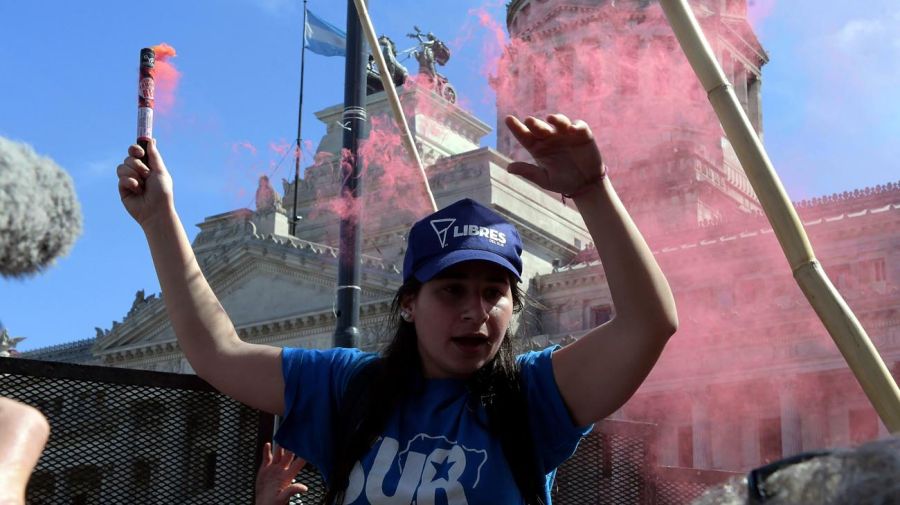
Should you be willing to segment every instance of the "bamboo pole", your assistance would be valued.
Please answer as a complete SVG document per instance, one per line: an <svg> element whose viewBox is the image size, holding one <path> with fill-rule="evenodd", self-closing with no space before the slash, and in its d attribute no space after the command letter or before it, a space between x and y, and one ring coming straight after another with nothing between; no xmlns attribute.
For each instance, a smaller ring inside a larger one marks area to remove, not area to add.
<svg viewBox="0 0 900 505"><path fill-rule="evenodd" d="M707 93L713 107L761 204L790 265L796 281L821 320L886 427L893 433L900 433L900 390L862 326L828 278L815 256L801 222L786 193L757 134L748 119L686 0L660 0L661 5L684 52Z"/></svg>
<svg viewBox="0 0 900 505"><path fill-rule="evenodd" d="M414 160L422 178L426 194L432 208L432 212L436 212L438 208L429 184L428 179L400 103L394 84L388 71L384 57L380 50L375 31L364 0L354 0L355 5L372 53L379 69L380 77L393 113L396 122L401 131L401 135L408 152Z"/></svg>

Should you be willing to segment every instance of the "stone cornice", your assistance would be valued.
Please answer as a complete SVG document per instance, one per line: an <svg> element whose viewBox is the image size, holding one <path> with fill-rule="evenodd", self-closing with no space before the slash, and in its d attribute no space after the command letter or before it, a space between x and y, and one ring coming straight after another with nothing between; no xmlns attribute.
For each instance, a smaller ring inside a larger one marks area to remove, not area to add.
<svg viewBox="0 0 900 505"><path fill-rule="evenodd" d="M743 45L747 52L741 50L741 48L737 47L726 37L718 37L719 42L728 47L732 54L740 60L747 66L755 71L757 76L761 75L761 67L769 61L769 57L761 45L753 32L749 27L747 20L739 18L735 19L723 18L721 26ZM755 61L748 58L747 51L755 57ZM742 34L734 25L744 29ZM747 39L748 35L752 38L749 42Z"/></svg>
<svg viewBox="0 0 900 505"><path fill-rule="evenodd" d="M451 104L434 92L421 86L411 85L397 89L405 114L422 114L415 102L419 100L425 100L430 102L422 108L426 111L439 111L440 118L428 115L433 121L440 121L442 127L449 129L477 145L483 137L492 131L491 127L469 112L455 104ZM367 101L367 110L370 116L382 113L391 114L385 92L379 92L368 96ZM339 104L321 110L315 113L316 117L326 125L339 119L343 111L343 105ZM415 125L411 124L412 133L419 139L422 135L415 131Z"/></svg>
<svg viewBox="0 0 900 505"><path fill-rule="evenodd" d="M95 354L104 364L112 366L121 366L125 363L132 363L136 361L149 362L156 362L177 357L180 357L181 350L176 341L169 341L165 342L146 343L136 344L126 347L120 347L113 350L95 352Z"/></svg>
<svg viewBox="0 0 900 505"><path fill-rule="evenodd" d="M840 207L852 206L858 202L866 202L868 207L879 206L890 203L900 204L900 181L846 191L799 201L794 203L795 207L801 212L808 213L815 211L836 211L841 212Z"/></svg>
<svg viewBox="0 0 900 505"><path fill-rule="evenodd" d="M492 148L488 147L480 147L473 150L457 154L443 158L430 167L429 174L431 169L438 170L448 170L471 159L477 159L480 163L482 158L487 157L487 162L496 164L504 167L509 164L512 160L506 156Z"/></svg>
<svg viewBox="0 0 900 505"><path fill-rule="evenodd" d="M507 29L511 36L527 41L548 39L558 34L568 34L580 27L587 26L597 21L607 19L614 13L626 14L631 19L640 19L645 13L647 6L627 6L628 11L621 10L612 2L606 5L558 5L550 9L538 20L514 33L511 27L512 21L525 1L515 0L509 4L507 12ZM748 23L746 17L735 17L702 9L700 19L701 23L708 23L711 19L720 21L716 23L746 48L745 52L720 33L716 38L717 42L727 45L731 52L759 73L761 66L768 62L768 57ZM564 13L571 13L572 20L549 27L543 28ZM746 56L749 52L756 58L754 62ZM660 20L665 20L660 14Z"/></svg>
<svg viewBox="0 0 900 505"><path fill-rule="evenodd" d="M598 287L606 283L606 277L599 259L594 261L563 267L552 273L535 276L532 282L537 292L550 297L564 290L578 289L584 287Z"/></svg>
<svg viewBox="0 0 900 505"><path fill-rule="evenodd" d="M428 116L435 121L440 121L442 127L446 127L452 131L459 134L476 145L480 143L481 138L490 133L493 129L488 125L469 112L454 104L449 103L433 91L417 86L408 91L404 90L403 94L413 94L418 99L424 99L430 102L425 110L430 111L441 110L441 117Z"/></svg>
<svg viewBox="0 0 900 505"><path fill-rule="evenodd" d="M792 377L833 372L845 372L852 376L852 372L847 367L846 362L838 355L832 358L819 360L814 363L793 363L771 364L765 367L747 369L739 367L734 367L724 370L711 363L701 367L709 372L679 377L670 376L657 378L651 373L635 394L637 398L643 395L674 391L683 391L698 387L706 387L712 385L740 384L750 381L768 381L776 377L782 380L787 377ZM706 363L706 359L694 357L691 358Z"/></svg>
<svg viewBox="0 0 900 505"><path fill-rule="evenodd" d="M714 341L706 338L700 340L679 332L677 340L673 340L666 349L662 358L640 389L642 393L679 390L693 384L726 384L752 380L836 371L849 371L838 351L815 319L808 316L786 322L776 319L774 324L764 321L757 326L745 327L725 333L713 332ZM540 349L550 345L571 343L584 335L586 330L553 334L543 334L519 339L514 343L522 350ZM890 363L900 360L900 335L892 336L886 331L872 337L886 362ZM739 354L746 357L755 356L758 362L745 367L722 367L722 356L735 357ZM870 320L864 321L869 330L900 327L900 320L893 311L891 316L876 324ZM758 335L779 335L778 341L758 338ZM694 363L689 372L684 369L687 362ZM770 357L759 360L760 355Z"/></svg>
<svg viewBox="0 0 900 505"><path fill-rule="evenodd" d="M529 225L511 217L507 214L505 217L516 226L523 241L537 245L553 253L561 259L567 259L575 256L579 250L573 245L546 234L546 233Z"/></svg>
<svg viewBox="0 0 900 505"><path fill-rule="evenodd" d="M547 39L559 33L570 33L579 27L585 27L597 21L610 17L614 11L633 16L640 16L645 14L635 11L628 12L615 10L617 6L593 6L571 5L559 5L545 12L543 17L526 28L519 30L514 34L508 29L511 36L527 41ZM572 13L572 21L541 29L562 13Z"/></svg>
<svg viewBox="0 0 900 505"><path fill-rule="evenodd" d="M434 192L439 192L459 188L466 182L477 184L484 183L483 179L487 168L486 163L474 156L454 156L445 158L431 166L427 171L429 185Z"/></svg>
<svg viewBox="0 0 900 505"><path fill-rule="evenodd" d="M112 329L105 331L102 335L98 334L94 344L92 352L96 355L102 354L107 349L129 341L139 335L147 342L152 341L169 327L164 304L161 295L153 299L139 307L135 312L125 317L121 323L113 321ZM152 327L150 333L145 331Z"/></svg>
<svg viewBox="0 0 900 505"><path fill-rule="evenodd" d="M283 318L254 322L236 327L239 337L246 342L265 344L282 344L289 341L333 333L335 318L330 310L307 313ZM114 365L131 364L136 361L148 362L148 360L157 361L184 357L176 340L169 340L164 342L138 342L125 346L94 352L105 364ZM384 317L390 313L392 299L382 299L360 305L361 320Z"/></svg>
<svg viewBox="0 0 900 505"><path fill-rule="evenodd" d="M215 292L223 293L255 271L263 271L276 273L318 285L331 287L335 284L337 256L338 252L336 248L291 237L261 236L252 233L235 238L233 230L226 230L223 240L205 248L204 252L198 254L198 263ZM112 329L99 336L94 346L94 352L99 353L139 336L145 340L151 339L168 328L168 322L161 296L135 307L135 311L123 319L122 323L114 322ZM379 257L363 256L363 295L370 298L379 298L393 293L400 280L399 268L395 265L387 266ZM254 231L252 224L248 227L237 226L247 232ZM150 334L145 333L147 328L155 328ZM217 216L230 217L230 213Z"/></svg>
<svg viewBox="0 0 900 505"><path fill-rule="evenodd" d="M51 354L76 352L81 350L86 347L91 347L96 339L94 338L83 339L49 346L26 351L18 352L15 357L31 359L42 359L42 357Z"/></svg>
<svg viewBox="0 0 900 505"><path fill-rule="evenodd" d="M363 237L363 247L368 248L392 245L399 242L405 245L406 239L406 235L413 223L412 221L408 223L401 223L400 225L387 228L383 228L367 235ZM392 264L393 268L399 269L399 267Z"/></svg>
<svg viewBox="0 0 900 505"><path fill-rule="evenodd" d="M558 212L570 214L567 221L572 222L581 219L576 212L563 206L537 186L523 179L509 176L505 168L511 160L499 152L490 148L482 148L477 150L444 159L429 169L429 183L438 197L442 197L450 190L457 190L464 186L465 182L483 187L488 186L491 191L491 202L497 211L516 226L523 239L552 253L561 258L569 259L580 251L574 244L560 238L547 230L539 229L519 215L514 209L506 208L512 203L503 194L549 213L552 205L558 206ZM589 238L585 230L576 226L572 234L580 235L586 243Z"/></svg>
<svg viewBox="0 0 900 505"><path fill-rule="evenodd" d="M889 228L893 226L900 226L900 202L876 208L850 212L804 221L804 226L810 234L833 233L849 235L869 234L874 229ZM668 255L679 256L683 253L688 253L698 261L700 257L696 256L698 252L721 246L734 247L737 243L750 248L757 247L758 242L754 239L768 235L774 235L771 226L763 228L750 228L737 232L733 231L707 239L702 239L698 241L663 247L653 250L654 255ZM579 268L582 263L592 263L597 257L592 258L581 263L571 265L560 268L560 272L573 268ZM765 223L760 216L759 224Z"/></svg>

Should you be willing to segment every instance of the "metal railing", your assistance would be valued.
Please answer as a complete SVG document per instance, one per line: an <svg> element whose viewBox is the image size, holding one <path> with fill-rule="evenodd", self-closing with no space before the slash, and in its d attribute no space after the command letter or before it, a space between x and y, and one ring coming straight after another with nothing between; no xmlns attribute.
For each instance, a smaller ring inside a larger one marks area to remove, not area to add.
<svg viewBox="0 0 900 505"><path fill-rule="evenodd" d="M274 418L227 398L197 376L0 357L0 394L37 407L48 417L52 435L28 485L28 503L33 505L67 503L83 505L114 503L145 504L253 504L255 475L260 461L261 446L272 438ZM601 421L582 442L577 452L559 468L553 492L554 503L569 505L620 504L687 504L705 489L730 477L731 473L656 466L656 425L618 421ZM309 485L309 493L293 498L291 503L320 504L325 490L317 470L308 467L295 480Z"/></svg>
<svg viewBox="0 0 900 505"><path fill-rule="evenodd" d="M605 420L596 424L594 429L581 443L576 453L559 468L553 492L554 503L569 505L619 504L626 505L680 505L689 503L707 488L725 481L734 474L729 472L665 467L658 466L655 449L657 445L657 426L653 424Z"/></svg>
<svg viewBox="0 0 900 505"><path fill-rule="evenodd" d="M56 363L15 358L0 358L0 394L36 407L47 417L51 427L51 436L28 485L27 498L31 505L69 503L82 505L115 503L212 504L252 503L261 445L272 436L273 418L224 396L196 376L105 367Z"/></svg>

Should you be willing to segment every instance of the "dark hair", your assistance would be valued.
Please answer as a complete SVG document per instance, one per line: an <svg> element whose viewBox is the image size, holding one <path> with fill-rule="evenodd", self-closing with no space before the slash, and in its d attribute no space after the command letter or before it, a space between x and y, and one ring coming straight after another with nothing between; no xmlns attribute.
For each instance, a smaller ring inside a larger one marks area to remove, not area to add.
<svg viewBox="0 0 900 505"><path fill-rule="evenodd" d="M342 503L353 465L367 453L383 431L390 416L422 376L421 364L414 324L402 320L399 316L401 301L417 295L422 285L414 277L398 289L393 302L390 321L397 329L393 339L379 358L361 419L349 435L335 442L333 464L324 503L329 505ZM509 328L495 357L466 380L474 408L484 406L489 424L485 427L491 435L498 438L515 481L527 505L544 505L545 475L539 467L528 422L527 401L521 387L519 369L513 354L511 334ZM516 278L510 274L514 312L521 312L524 295L518 287Z"/></svg>

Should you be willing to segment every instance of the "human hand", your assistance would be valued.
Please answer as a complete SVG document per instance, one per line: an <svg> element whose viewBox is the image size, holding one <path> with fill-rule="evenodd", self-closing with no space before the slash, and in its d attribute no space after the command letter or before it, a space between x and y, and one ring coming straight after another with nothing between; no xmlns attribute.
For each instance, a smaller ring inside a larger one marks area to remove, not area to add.
<svg viewBox="0 0 900 505"><path fill-rule="evenodd" d="M270 443L266 443L263 449L263 460L257 475L256 484L256 505L284 505L288 503L290 498L298 492L308 492L308 486L298 483L293 483L293 480L306 463L303 459L295 457L293 453L280 447L273 454Z"/></svg>
<svg viewBox="0 0 900 505"><path fill-rule="evenodd" d="M506 116L505 123L511 132L524 148L532 155L536 164L518 161L511 162L507 168L510 173L519 175L547 190L568 194L576 193L588 186L600 181L605 175L605 167L602 162L602 158L589 126L584 121L578 120L573 123L564 114L554 114L547 117L546 122L528 115L523 122L513 116Z"/></svg>
<svg viewBox="0 0 900 505"><path fill-rule="evenodd" d="M117 168L117 173L119 180L118 186L120 197L127 211L142 227L152 220L170 209L173 205L173 184L164 162L156 146L156 140L152 139L148 146L146 154L147 164L140 160L145 154L144 149L137 145L130 146L128 150L128 156Z"/></svg>
<svg viewBox="0 0 900 505"><path fill-rule="evenodd" d="M49 436L50 427L45 417L36 409L8 398L0 397L0 505L21 505L25 504L27 482L40 457Z"/></svg>

